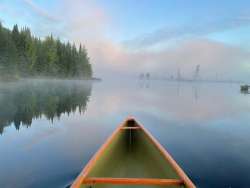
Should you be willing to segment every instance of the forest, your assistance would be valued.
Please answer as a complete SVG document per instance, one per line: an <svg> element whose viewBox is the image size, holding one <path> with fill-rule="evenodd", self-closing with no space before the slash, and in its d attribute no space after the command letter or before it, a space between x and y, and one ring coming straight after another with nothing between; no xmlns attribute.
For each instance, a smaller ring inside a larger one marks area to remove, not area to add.
<svg viewBox="0 0 250 188"><path fill-rule="evenodd" d="M66 43L61 41L60 39L56 39L51 35L41 39L32 35L30 29L26 27L20 29L15 24L12 30L5 28L0 22L0 80L10 80L22 78L33 77L44 77L44 76L60 78L92 79L92 69L87 52L87 51L83 45L79 45L77 48L76 45L69 42Z"/></svg>

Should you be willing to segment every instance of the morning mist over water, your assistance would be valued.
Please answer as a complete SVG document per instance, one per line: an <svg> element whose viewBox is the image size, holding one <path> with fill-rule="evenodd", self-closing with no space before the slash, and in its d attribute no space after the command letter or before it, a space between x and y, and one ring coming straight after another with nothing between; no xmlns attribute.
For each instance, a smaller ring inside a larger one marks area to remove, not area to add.
<svg viewBox="0 0 250 188"><path fill-rule="evenodd" d="M15 0L11 1L1 0L0 6L0 188L128 188L132 187L149 188L169 187L194 188L248 188L250 184L250 124L250 34L250 2L242 0L234 1L221 0L187 1L141 0L137 2L128 0L117 1L83 0Z"/></svg>

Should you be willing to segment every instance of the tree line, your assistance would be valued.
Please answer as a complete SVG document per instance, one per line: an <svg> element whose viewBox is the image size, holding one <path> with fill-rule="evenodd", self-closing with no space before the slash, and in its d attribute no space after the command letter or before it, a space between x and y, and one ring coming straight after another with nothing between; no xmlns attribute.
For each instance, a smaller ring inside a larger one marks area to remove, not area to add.
<svg viewBox="0 0 250 188"><path fill-rule="evenodd" d="M0 78L5 78L7 79L23 77L40 76L46 76L68 78L81 78L88 79L92 78L92 68L88 57L87 50L81 45L77 48L75 44L61 42L59 39L55 39L52 35L46 37L42 40L32 35L30 29L26 27L20 29L15 24L12 30L5 28L0 22Z"/></svg>

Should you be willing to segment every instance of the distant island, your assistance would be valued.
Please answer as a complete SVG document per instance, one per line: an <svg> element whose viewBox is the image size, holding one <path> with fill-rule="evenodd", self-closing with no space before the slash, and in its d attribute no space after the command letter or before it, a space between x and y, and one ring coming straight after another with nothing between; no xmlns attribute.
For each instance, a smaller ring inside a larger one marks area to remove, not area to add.
<svg viewBox="0 0 250 188"><path fill-rule="evenodd" d="M92 79L92 69L87 52L84 46L81 45L77 48L75 44L61 42L59 39L55 39L52 35L44 38L43 40L32 35L30 29L26 27L20 29L15 24L12 30L5 28L0 22L0 80L16 80L20 78L35 77L48 77L76 79Z"/></svg>

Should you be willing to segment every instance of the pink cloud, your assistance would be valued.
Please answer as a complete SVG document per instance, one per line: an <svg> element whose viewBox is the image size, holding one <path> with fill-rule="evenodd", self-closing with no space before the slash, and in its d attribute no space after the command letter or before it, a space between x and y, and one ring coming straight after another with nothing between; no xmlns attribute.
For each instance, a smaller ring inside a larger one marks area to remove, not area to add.
<svg viewBox="0 0 250 188"><path fill-rule="evenodd" d="M133 52L129 51L122 47L122 45L116 44L109 41L100 42L88 47L92 59L95 63L97 68L99 66L107 70L109 69L120 74L122 72L127 72L127 74L133 74L135 75L145 71L157 74L176 74L177 69L180 68L183 75L189 78L193 73L195 66L199 64L201 67L201 72L204 78L211 78L218 74L223 78L228 79L230 78L235 79L240 79L245 62L249 59L250 54L246 50L210 40L204 39L197 39L183 42L174 47L155 51L156 50L144 50Z"/></svg>

